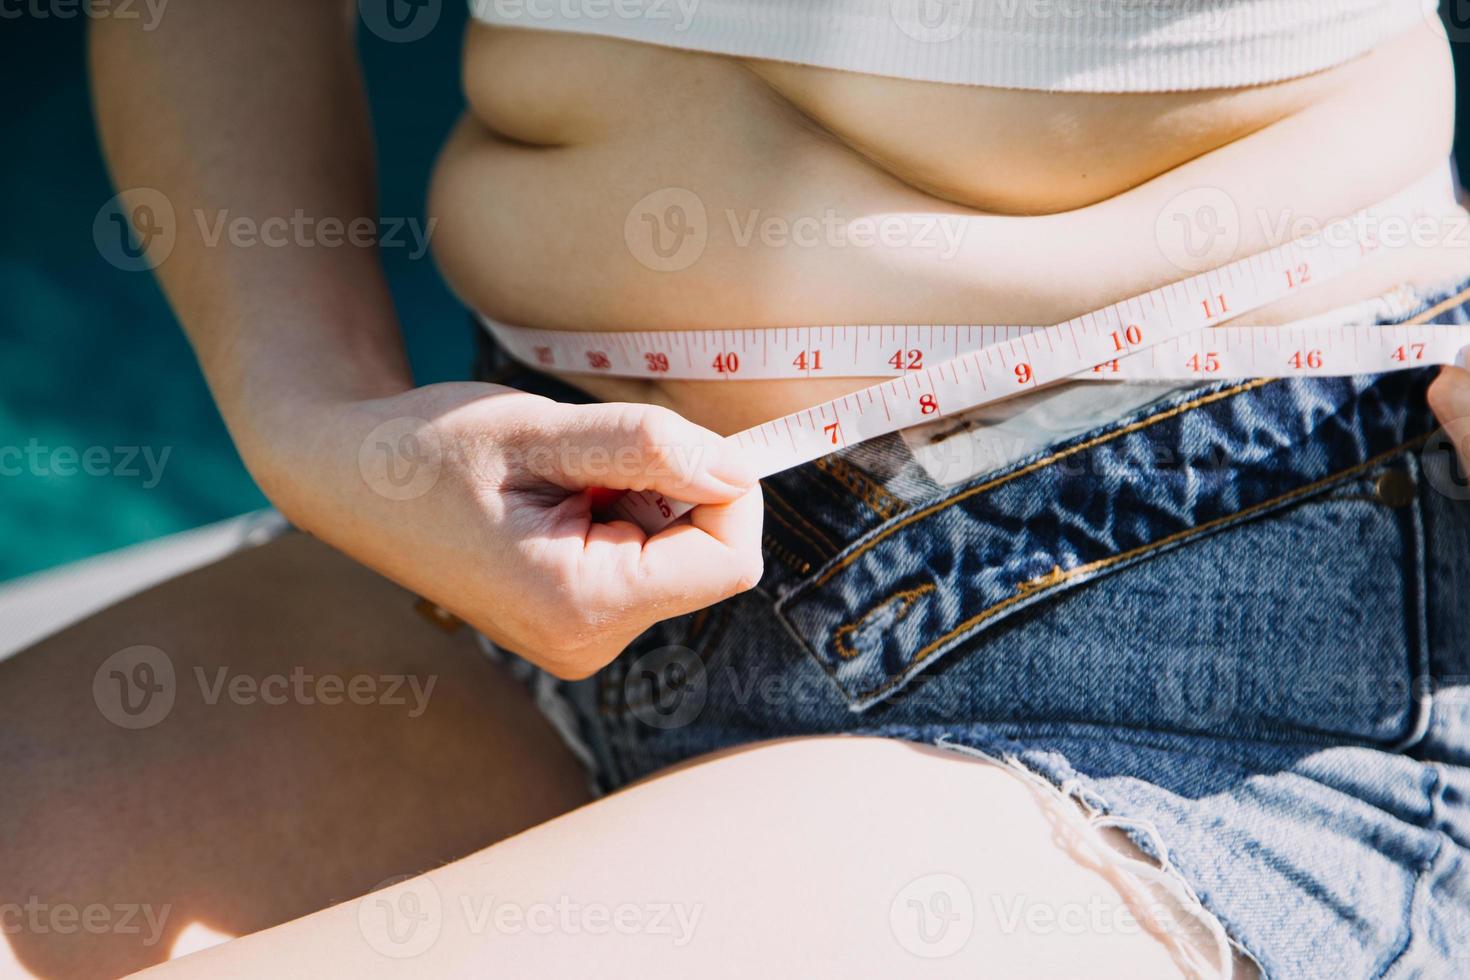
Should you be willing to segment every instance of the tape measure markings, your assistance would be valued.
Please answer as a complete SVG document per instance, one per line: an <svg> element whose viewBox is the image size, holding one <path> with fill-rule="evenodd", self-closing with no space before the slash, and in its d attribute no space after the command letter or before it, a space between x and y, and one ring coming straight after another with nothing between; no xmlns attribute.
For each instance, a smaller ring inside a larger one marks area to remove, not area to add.
<svg viewBox="0 0 1470 980"><path fill-rule="evenodd" d="M1319 234L1287 243L1049 327L969 325L844 325L706 330L574 333L510 327L482 317L484 324L514 356L537 368L628 377L711 380L886 376L890 379L727 437L758 456L758 471L765 476L872 438L1063 380L1131 380L1340 375L1449 362L1470 340L1470 327L1413 325L1230 327L1228 321L1355 269L1380 247L1375 237L1357 235L1355 224L1383 216L1427 213L1430 205L1453 204L1453 187L1443 167L1388 200L1324 227ZM693 508L647 491L625 494L614 510L652 532ZM1384 338L1402 337L1390 350Z"/></svg>

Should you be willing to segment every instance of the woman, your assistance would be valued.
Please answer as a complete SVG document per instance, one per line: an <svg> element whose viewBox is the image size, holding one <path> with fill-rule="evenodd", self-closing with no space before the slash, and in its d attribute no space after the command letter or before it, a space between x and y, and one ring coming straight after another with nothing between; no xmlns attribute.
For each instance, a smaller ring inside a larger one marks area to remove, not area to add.
<svg viewBox="0 0 1470 980"><path fill-rule="evenodd" d="M205 975L313 969L405 976L516 970L557 975L594 964L619 976L768 971L781 975L1453 975L1470 932L1470 726L1454 700L1470 647L1464 640L1470 516L1433 441L1423 372L1313 381L1068 388L884 439L766 479L714 433L727 434L866 385L867 379L664 383L520 369L491 347L486 379L414 389L371 250L209 249L182 233L160 273L253 475L294 524L447 611L485 636L496 660L531 678L544 709L604 792L638 784L482 853L179 963ZM1424 3L1278 1L1154 5L705 2L587 7L484 2L465 45L468 112L445 149L430 194L444 274L473 311L515 325L570 330L725 329L824 323L1054 323L1280 243L1282 230L1345 217L1422 178L1448 156L1452 75L1444 36ZM235 920L208 900L177 915L234 936L359 893L579 803L566 757L450 642L404 623L407 605L341 594L361 574L289 542L108 614L7 666L9 690L56 690L44 663L94 670L117 619L187 664L255 662L268 642L216 624L262 618L278 645L289 621L359 662L453 672L453 710L390 726L312 716L297 730L289 764L336 789L346 763L356 775L336 808L270 808L276 833L243 836ZM93 35L99 116L119 186L159 187L181 212L371 214L372 183L364 110L337 4L195 4L148 35L105 21ZM1355 276L1324 284L1237 321L1262 327L1324 315L1337 320L1469 322L1470 253L1446 216L1445 233L1381 249ZM594 517L592 488L648 488L698 505L688 520L658 534ZM1449 368L1427 389L1438 417L1456 436L1470 411L1470 375ZM211 735L192 749L271 736L239 712L177 718ZM136 803L152 820L214 813L221 786L188 803L149 793ZM865 216L899 217L895 236L859 246L843 231ZM270 588L305 581L339 596L331 612ZM165 847L162 856L181 882L204 878L197 854ZM245 580L254 614L222 613L219 595ZM109 766L139 749L69 747ZM254 869L288 849L294 865L278 881ZM405 744L423 804L403 800ZM301 828L346 826L303 849ZM485 703L505 705L506 725L490 729ZM364 737L392 761L363 762Z"/></svg>

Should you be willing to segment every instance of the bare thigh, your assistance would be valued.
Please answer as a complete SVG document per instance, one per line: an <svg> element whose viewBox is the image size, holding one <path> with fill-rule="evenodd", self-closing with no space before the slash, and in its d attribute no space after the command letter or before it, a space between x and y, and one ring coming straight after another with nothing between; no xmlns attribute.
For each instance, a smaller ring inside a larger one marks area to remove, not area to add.
<svg viewBox="0 0 1470 980"><path fill-rule="evenodd" d="M569 810L586 800L585 777L516 682L481 654L466 634L451 636L415 613L413 596L304 535L293 535L154 588L0 663L0 937L0 975L111 976L164 960L186 926L234 936L263 929L362 894L389 877L422 873Z"/></svg>
<svg viewBox="0 0 1470 980"><path fill-rule="evenodd" d="M200 953L162 968L163 975L312 977L328 972L359 977L482 977L486 976L715 977L1178 977L1182 968L1160 939L1143 929L1127 927L1123 893L1059 828L1054 801L1004 768L932 748L876 739L832 737L769 743L695 764L645 782L441 869L287 925Z"/></svg>

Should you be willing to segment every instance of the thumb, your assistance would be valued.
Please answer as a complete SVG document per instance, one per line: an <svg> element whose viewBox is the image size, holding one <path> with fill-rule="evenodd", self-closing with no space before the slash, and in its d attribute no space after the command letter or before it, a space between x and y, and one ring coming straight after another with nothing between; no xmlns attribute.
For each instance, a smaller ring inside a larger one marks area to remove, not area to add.
<svg viewBox="0 0 1470 980"><path fill-rule="evenodd" d="M615 490L647 490L692 503L726 503L742 496L757 483L757 472L738 446L714 432L688 421L673 411L659 406L623 403L560 407L552 427L558 450L553 469L537 474L569 490L604 488Z"/></svg>

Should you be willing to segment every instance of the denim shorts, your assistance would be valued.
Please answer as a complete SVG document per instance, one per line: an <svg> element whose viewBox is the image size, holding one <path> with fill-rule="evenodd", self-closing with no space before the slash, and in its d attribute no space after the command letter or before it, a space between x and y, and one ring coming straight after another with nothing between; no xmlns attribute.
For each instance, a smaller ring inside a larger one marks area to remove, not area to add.
<svg viewBox="0 0 1470 980"><path fill-rule="evenodd" d="M955 487L926 480L897 436L856 447L764 480L766 573L756 589L699 612L657 624L592 679L571 683L539 676L544 701L572 731L604 791L711 750L783 736L858 733L949 744L1024 767L1123 827L1158 861L1171 867L1269 977L1470 976L1470 485L1425 401L1432 369L1373 376L1231 382L1187 389ZM571 401L588 397L545 376L505 363L486 345L480 375ZM1470 282L1418 299L1415 320L1470 324Z"/></svg>

